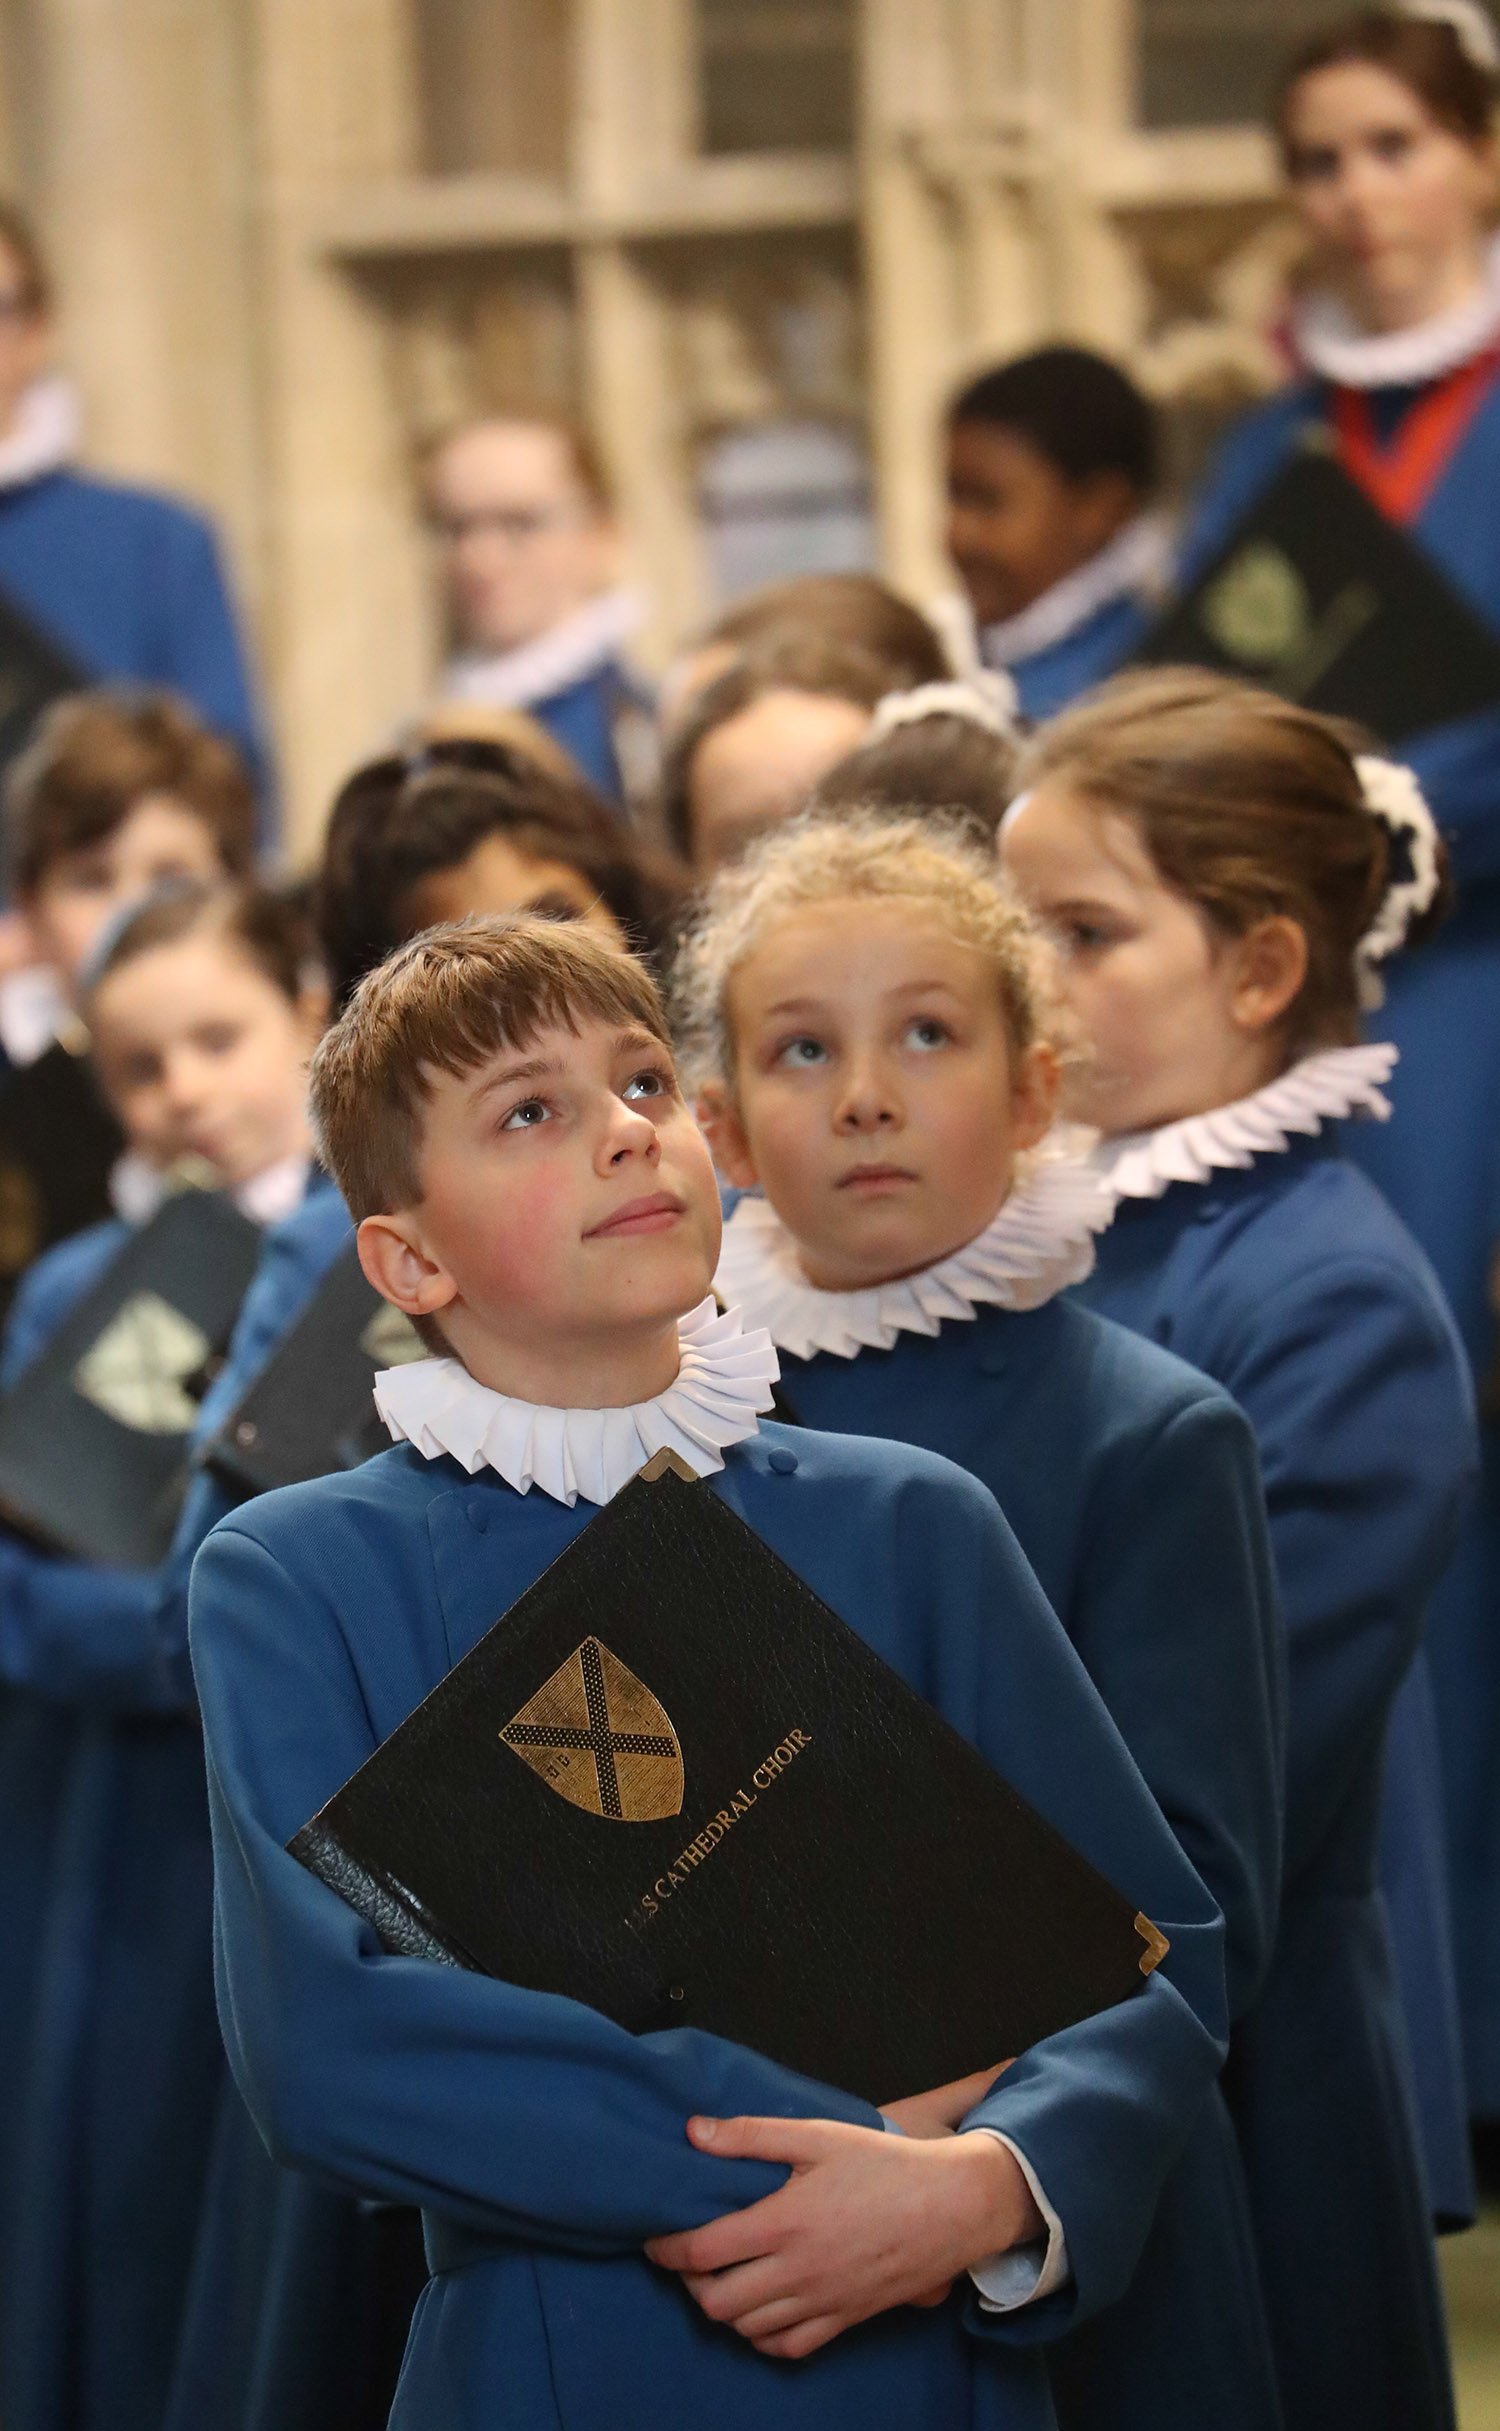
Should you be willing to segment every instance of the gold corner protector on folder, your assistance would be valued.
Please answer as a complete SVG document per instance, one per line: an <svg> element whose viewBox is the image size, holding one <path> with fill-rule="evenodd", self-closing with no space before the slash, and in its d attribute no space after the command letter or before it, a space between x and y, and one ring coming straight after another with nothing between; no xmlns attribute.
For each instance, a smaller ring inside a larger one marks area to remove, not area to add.
<svg viewBox="0 0 1500 2431"><path fill-rule="evenodd" d="M1170 1946L1168 1939L1144 1914L1138 1912L1134 1919L1134 1927L1145 1945L1139 1961L1140 1972L1144 1976L1151 1975L1167 1954Z"/></svg>
<svg viewBox="0 0 1500 2431"><path fill-rule="evenodd" d="M681 1456L668 1446L664 1446L643 1465L637 1475L646 1482L655 1482L667 1475L673 1475L685 1482L697 1482L697 1474Z"/></svg>

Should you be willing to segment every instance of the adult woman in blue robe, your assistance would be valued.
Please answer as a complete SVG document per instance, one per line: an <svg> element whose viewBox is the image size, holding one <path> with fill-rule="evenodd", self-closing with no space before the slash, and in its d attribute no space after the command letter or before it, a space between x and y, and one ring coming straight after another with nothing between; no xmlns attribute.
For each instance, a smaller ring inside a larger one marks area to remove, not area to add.
<svg viewBox="0 0 1500 2431"><path fill-rule="evenodd" d="M1184 577L1202 570L1301 443L1331 437L1346 468L1500 637L1500 559L1493 542L1500 487L1500 244L1485 245L1496 58L1467 55L1451 26L1387 19L1322 36L1299 57L1286 81L1278 126L1292 189L1339 295L1314 293L1292 321L1299 377L1234 428L1196 506L1184 541ZM1462 2222L1474 2209L1454 2045L1450 1947L1457 1964L1469 2102L1480 2117L1500 2117L1500 1445L1486 1425L1481 1492L1433 1605L1427 1643L1431 1690L1417 1669L1396 1713L1385 1864L1422 2099L1424 2144L1438 2218ZM1399 740L1451 848L1457 907L1431 949L1392 967L1380 1029L1402 1055L1392 1121L1353 1130L1348 1151L1380 1185L1425 1249L1450 1301L1476 1378L1492 1371L1498 1353L1490 1277L1500 1228L1500 708ZM1416 1886L1436 1887L1442 1873L1443 1796L1453 1923ZM1404 182L1418 177L1445 207L1418 211Z"/></svg>

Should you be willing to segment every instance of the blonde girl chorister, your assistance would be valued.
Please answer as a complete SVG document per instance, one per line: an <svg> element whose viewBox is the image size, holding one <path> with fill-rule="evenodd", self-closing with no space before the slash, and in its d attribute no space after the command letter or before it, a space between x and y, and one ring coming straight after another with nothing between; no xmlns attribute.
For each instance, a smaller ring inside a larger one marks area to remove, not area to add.
<svg viewBox="0 0 1500 2431"><path fill-rule="evenodd" d="M1231 2009L1252 2001L1268 1954L1279 1862L1280 1676L1268 1548L1249 1428L1215 1387L1064 1295L1092 1267L1094 1230L1109 1214L1092 1173L1047 1139L1061 1045L1044 942L995 871L992 849L955 824L848 810L784 826L715 882L676 972L681 1023L722 1174L744 1190L727 1224L716 1288L777 1343L785 1401L803 1425L921 1445L967 1466L995 1495L1181 1844L1226 1914ZM1167 2431L1261 2431L1276 2404L1232 2131L1215 2096L1167 2183L1143 2257L1118 2302L1051 2360L1067 2431L1128 2431L1140 2402L1134 2356L1150 2351L1152 2421ZM967 701L945 694L935 715L887 719L887 739L855 755L878 801L882 749L919 785L922 737L947 772Z"/></svg>

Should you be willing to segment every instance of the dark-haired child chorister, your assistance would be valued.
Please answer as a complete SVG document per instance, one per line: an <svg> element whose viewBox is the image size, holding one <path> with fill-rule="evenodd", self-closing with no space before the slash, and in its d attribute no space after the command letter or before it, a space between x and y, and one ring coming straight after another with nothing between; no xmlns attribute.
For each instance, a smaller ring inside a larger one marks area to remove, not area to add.
<svg viewBox="0 0 1500 2431"><path fill-rule="evenodd" d="M583 921L649 955L659 947L675 911L679 883L583 781L559 768L518 712L511 742L500 745L452 735L360 768L347 780L332 809L317 889L317 931L335 1002L343 1003L363 973L408 935L436 920L522 909ZM304 2174L275 2167L234 2087L225 2082L197 2235L195 2268L163 2431L322 2431L330 2418L382 2419L418 2283L404 2221L360 2206ZM262 1372L354 1235L342 1197L322 1188L270 1234L221 1373L204 1402L197 1439L209 1442ZM156 1631L163 1658L186 1674L188 1572L201 1542L236 1499L219 1473L206 1467L194 1477L165 1575Z"/></svg>
<svg viewBox="0 0 1500 2431"><path fill-rule="evenodd" d="M1083 1293L1091 1305L1176 1351L1228 1387L1256 1428L1285 1619L1290 1692L1285 1867L1277 1944L1262 1995L1236 2029L1227 2084L1245 2161L1288 2431L1434 2431L1453 2422L1444 2333L1387 1920L1376 1867L1386 1729L1474 1478L1474 1420L1461 1348L1435 1276L1391 1209L1341 1150L1336 1125L1351 1114L1383 1115L1394 1049L1354 1043L1383 964L1441 897L1442 847L1409 772L1354 755L1339 728L1218 676L1165 671L1118 678L1038 738L1003 835L1007 867L1064 941L1067 991L1092 1053L1070 1085L1071 1109L1103 1133L1098 1166L1117 1208ZM1438 1953L1406 1974L1426 2061L1438 2042ZM1410 1807L1436 1791L1393 1746L1391 1790Z"/></svg>
<svg viewBox="0 0 1500 2431"><path fill-rule="evenodd" d="M850 809L783 828L712 888L676 971L690 1056L721 1173L745 1190L727 1223L717 1291L776 1342L788 1405L804 1424L925 1446L968 1468L992 1490L1174 1833L1226 1918L1231 2013L1241 2015L1259 1990L1273 1938L1280 1865L1282 1670L1261 1487L1250 1428L1224 1392L1063 1295L1088 1272L1108 1206L1085 1162L1046 1146L1059 1064L1045 943L982 847L954 827ZM1257 2431L1276 2416L1274 2381L1233 2128L1215 2094L1170 2179L1130 2294L1053 2360L1064 2424ZM893 747L907 766L925 734L948 759L947 717L898 729ZM881 744L857 754L878 790Z"/></svg>
<svg viewBox="0 0 1500 2431"><path fill-rule="evenodd" d="M721 1227L713 1166L678 1090L660 1001L644 968L583 928L522 919L428 932L366 979L314 1060L314 1107L325 1154L356 1217L365 1272L404 1314L440 1329L449 1354L382 1377L383 1414L402 1442L361 1469L266 1497L218 1525L193 1570L192 1635L215 1823L218 1964L231 2063L270 2143L288 2160L425 2211L433 2278L418 2307L392 2423L480 2427L506 2408L526 2424L659 2431L762 2425L1045 2426L1051 2418L1036 2341L1116 2295L1129 2277L1161 2183L1215 2079L1224 2029L1222 1921L1145 1790L989 1494L959 1470L914 1449L763 1426L775 1355L708 1298ZM580 2004L379 1950L360 1918L286 1853L285 1842L659 1446L669 1445L1162 1926L1172 1950L1135 1998L1020 2055L971 2109L971 2090L907 2088L900 2136L877 2110L700 2031L628 2034Z"/></svg>
<svg viewBox="0 0 1500 2431"><path fill-rule="evenodd" d="M255 848L255 802L248 775L232 747L168 693L103 688L69 696L49 709L7 776L4 795L6 884L36 959L0 985L0 1307L6 1307L23 1270L42 1250L110 1213L112 1169L124 1143L94 1084L76 1011L81 975L106 924L160 883L248 878Z"/></svg>
<svg viewBox="0 0 1500 2431"><path fill-rule="evenodd" d="M1153 408L1121 368L1083 347L1054 345L1015 359L972 380L951 403L947 417L947 548L960 579L981 660L1013 677L1026 716L1042 719L1125 662L1142 639L1171 562L1167 532L1150 508L1157 477L1158 444Z"/></svg>
<svg viewBox="0 0 1500 2431"><path fill-rule="evenodd" d="M0 1665L11 1723L1 1770L8 1831L32 1868L36 1897L7 1914L0 2222L0 2414L17 2431L61 2423L143 2431L160 2420L222 2060L214 2017L209 1930L209 1860L199 1735L156 1646L157 1576L51 1556L0 1531ZM278 896L198 884L149 897L104 947L81 998L102 1083L145 1182L163 1194L169 1169L185 1156L198 1160L257 1222L277 1221L304 1195L311 1169L304 1066L327 1006L310 969L305 925ZM14 1383L121 1251L131 1227L115 1218L57 1246L28 1272L5 1334L2 1380ZM25 1753L44 1737L55 1762L29 1766Z"/></svg>

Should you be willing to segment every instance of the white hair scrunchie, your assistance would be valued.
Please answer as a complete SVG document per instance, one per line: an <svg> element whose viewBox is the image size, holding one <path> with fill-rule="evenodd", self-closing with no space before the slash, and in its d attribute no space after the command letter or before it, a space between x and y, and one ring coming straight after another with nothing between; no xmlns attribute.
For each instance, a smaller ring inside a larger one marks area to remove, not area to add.
<svg viewBox="0 0 1500 2431"><path fill-rule="evenodd" d="M1365 807L1403 852L1405 864L1390 878L1376 913L1355 950L1360 1005L1367 1010L1377 1009L1385 998L1379 967L1404 944L1413 921L1427 911L1437 896L1442 880L1442 857L1439 833L1415 774L1403 764L1375 755L1357 755L1355 763Z"/></svg>
<svg viewBox="0 0 1500 2431"><path fill-rule="evenodd" d="M1012 678L1000 672L983 670L967 677L926 683L908 690L888 693L876 704L867 740L872 743L884 739L899 728L937 716L952 716L967 721L1010 743L1020 740L1019 696Z"/></svg>
<svg viewBox="0 0 1500 2431"><path fill-rule="evenodd" d="M1399 0L1398 13L1408 19L1448 25L1470 64L1492 78L1500 80L1500 37L1491 18L1478 0Z"/></svg>

